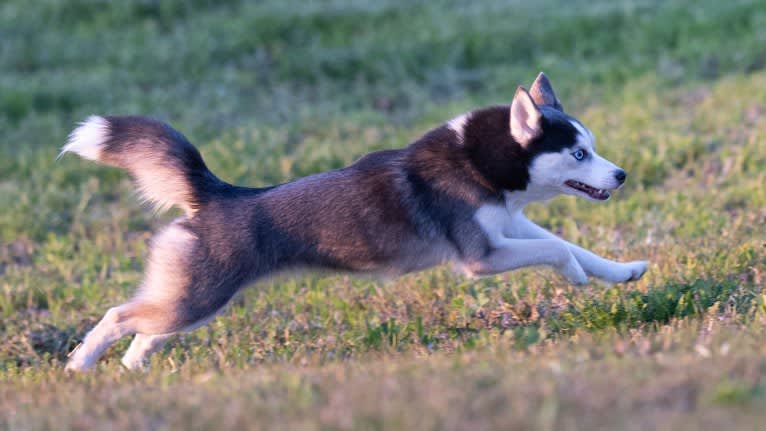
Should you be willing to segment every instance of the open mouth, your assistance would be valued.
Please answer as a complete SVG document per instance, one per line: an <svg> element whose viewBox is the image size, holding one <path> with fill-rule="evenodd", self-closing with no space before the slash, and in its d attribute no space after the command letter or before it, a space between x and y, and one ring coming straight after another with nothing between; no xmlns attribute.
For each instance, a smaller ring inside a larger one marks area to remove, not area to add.
<svg viewBox="0 0 766 431"><path fill-rule="evenodd" d="M586 194L590 197L597 200L606 200L610 197L610 193L606 190L600 189L595 188L581 182L573 180L568 180L564 183L570 187Z"/></svg>

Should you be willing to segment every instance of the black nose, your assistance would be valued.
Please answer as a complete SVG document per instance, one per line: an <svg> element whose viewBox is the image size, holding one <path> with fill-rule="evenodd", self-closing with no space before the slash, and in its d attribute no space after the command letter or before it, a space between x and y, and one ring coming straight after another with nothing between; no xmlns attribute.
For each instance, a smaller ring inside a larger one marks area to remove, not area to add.
<svg viewBox="0 0 766 431"><path fill-rule="evenodd" d="M622 184L625 182L626 178L627 175L625 171L621 169L619 169L615 171L615 177L620 184Z"/></svg>

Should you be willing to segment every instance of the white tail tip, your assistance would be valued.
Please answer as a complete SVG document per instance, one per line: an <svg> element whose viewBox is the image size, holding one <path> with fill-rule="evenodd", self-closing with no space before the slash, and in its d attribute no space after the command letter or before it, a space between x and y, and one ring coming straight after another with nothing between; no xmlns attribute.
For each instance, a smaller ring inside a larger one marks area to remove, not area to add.
<svg viewBox="0 0 766 431"><path fill-rule="evenodd" d="M102 147L109 137L109 122L103 117L94 115L89 117L76 128L69 136L66 144L62 149L58 159L68 152L73 152L86 159L97 161L100 157Z"/></svg>

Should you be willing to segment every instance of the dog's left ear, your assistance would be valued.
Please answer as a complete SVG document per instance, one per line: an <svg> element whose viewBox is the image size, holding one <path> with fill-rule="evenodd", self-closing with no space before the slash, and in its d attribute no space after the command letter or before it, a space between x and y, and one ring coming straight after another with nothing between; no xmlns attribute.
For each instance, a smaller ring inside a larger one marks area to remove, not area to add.
<svg viewBox="0 0 766 431"><path fill-rule="evenodd" d="M534 101L539 105L548 106L563 112L563 107L556 96L549 80L543 72L540 72L530 88L530 93Z"/></svg>
<svg viewBox="0 0 766 431"><path fill-rule="evenodd" d="M516 91L510 110L510 132L515 141L524 147L537 138L542 134L542 124L541 126L542 115L529 93L523 87L519 86Z"/></svg>

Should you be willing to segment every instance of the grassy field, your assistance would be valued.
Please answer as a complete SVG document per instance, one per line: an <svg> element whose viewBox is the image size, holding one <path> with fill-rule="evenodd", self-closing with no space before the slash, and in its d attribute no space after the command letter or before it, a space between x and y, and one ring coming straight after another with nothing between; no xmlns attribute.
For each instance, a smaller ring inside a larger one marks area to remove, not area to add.
<svg viewBox="0 0 766 431"><path fill-rule="evenodd" d="M753 0L647 1L379 1L255 2L188 1L8 0L0 4L0 374L0 429L122 429L461 430L762 429L766 419L766 138L766 2ZM147 114L169 121L197 144L212 170L227 181L257 187L344 165L373 149L402 147L455 114L487 104L508 103L517 84L529 85L539 70L546 70L566 108L594 130L602 154L628 170L628 184L605 205L564 197L528 209L531 218L571 240L617 260L649 258L651 269L639 283L611 286L596 282L576 289L552 271L541 268L470 281L441 268L385 282L351 278L307 276L261 284L246 291L210 326L178 337L153 357L149 373L129 373L118 364L128 339L109 350L93 374L67 376L62 370L66 355L109 307L126 299L140 279L150 234L174 215L155 216L137 203L126 174L73 157L54 160L70 129L89 114Z"/></svg>

